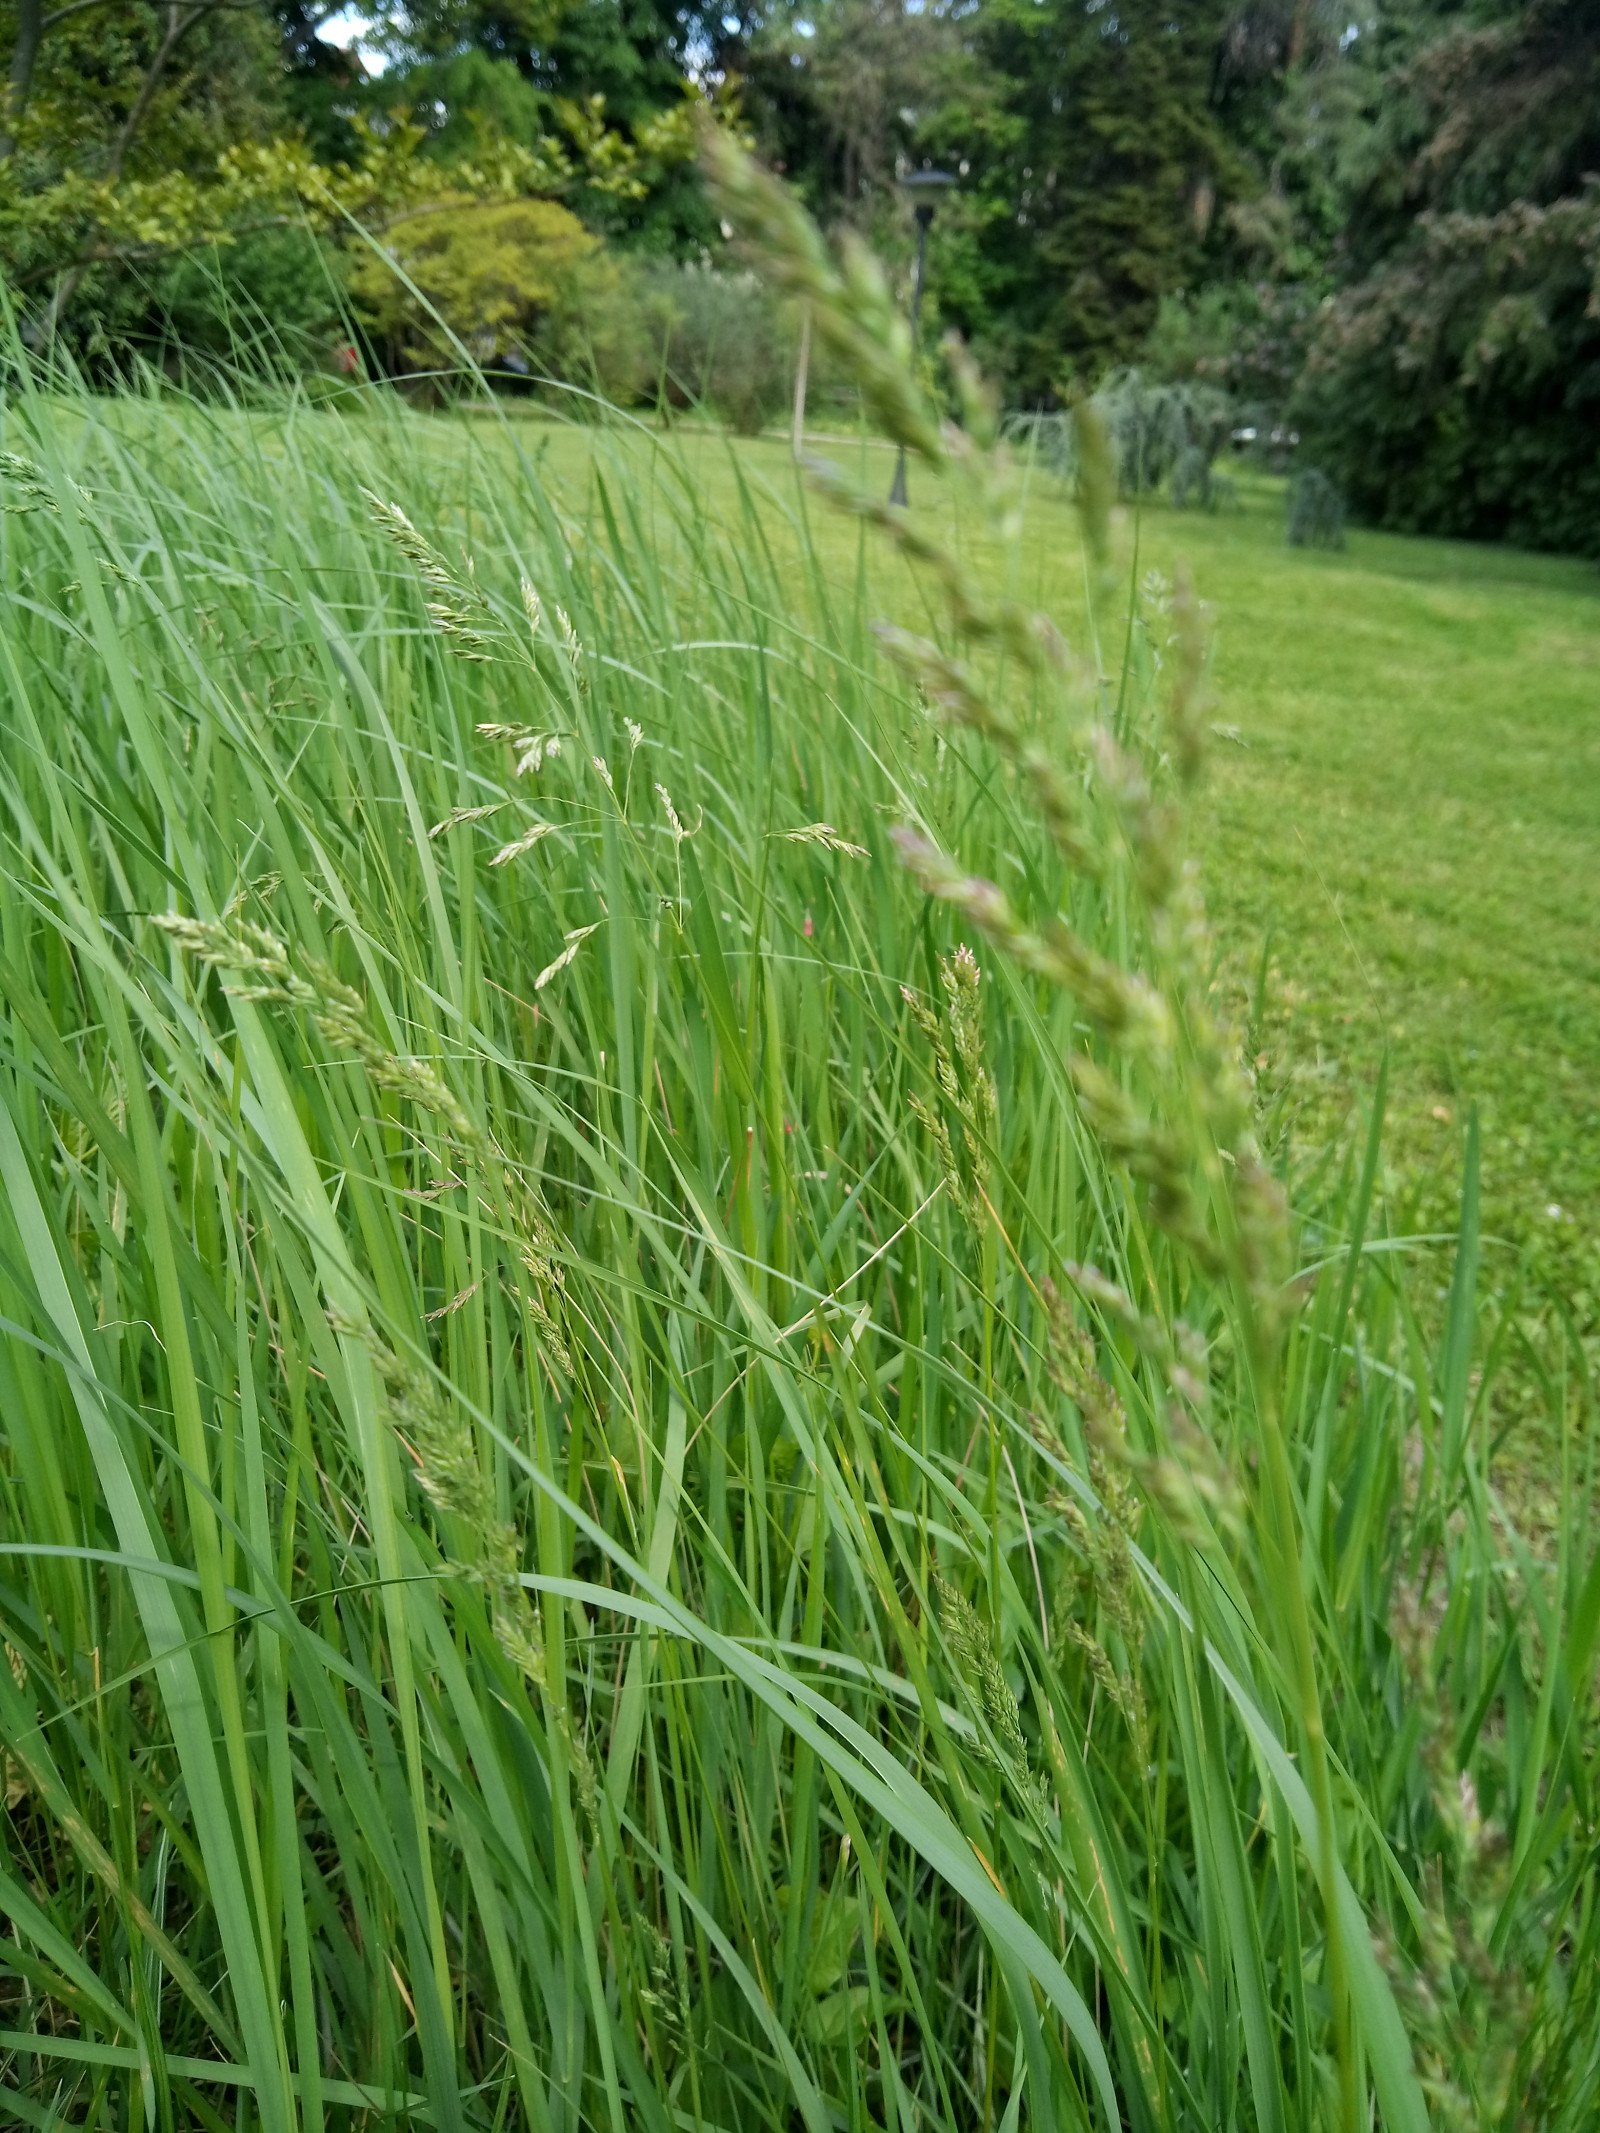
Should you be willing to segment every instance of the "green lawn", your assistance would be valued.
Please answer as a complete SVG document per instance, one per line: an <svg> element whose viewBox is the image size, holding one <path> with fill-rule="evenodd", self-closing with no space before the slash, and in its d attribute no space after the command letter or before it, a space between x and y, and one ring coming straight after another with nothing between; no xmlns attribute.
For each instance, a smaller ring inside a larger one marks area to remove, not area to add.
<svg viewBox="0 0 1600 2133"><path fill-rule="evenodd" d="M1463 1123L1472 1105L1481 1113L1487 1222L1592 1318L1600 1184L1600 574L1584 562L1355 530L1342 554L1291 551L1284 545L1282 484L1246 475L1235 508L1211 517L1151 506L1123 529L1127 559L1141 575L1186 561L1215 622L1215 745L1201 814L1207 893L1232 970L1253 988L1264 950L1271 956L1266 1028L1272 1069L1291 1078L1303 1139L1314 1140L1372 1088L1385 1047L1391 1059L1389 1163L1420 1192L1419 1222L1446 1221L1458 1187ZM1016 553L969 541L964 551L992 583L1005 571L1017 592L1071 624L1082 608L1082 559L1074 511L1057 483L1031 480ZM690 434L678 440L709 510L734 521L741 481L767 493L774 544L788 542L797 486L786 442L738 442ZM865 566L880 609L900 614L909 596L896 565L813 502L810 534L841 587ZM586 482L595 462L585 431L521 425L557 490ZM887 486L888 452L854 443L816 446ZM935 485L918 476L912 502L961 544L962 534Z"/></svg>

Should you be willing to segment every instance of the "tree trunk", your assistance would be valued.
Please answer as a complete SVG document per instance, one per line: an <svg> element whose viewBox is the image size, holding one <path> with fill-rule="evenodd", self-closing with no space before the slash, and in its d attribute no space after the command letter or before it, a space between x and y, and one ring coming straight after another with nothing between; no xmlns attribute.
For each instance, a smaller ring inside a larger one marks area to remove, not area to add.
<svg viewBox="0 0 1600 2133"><path fill-rule="evenodd" d="M174 0L167 10L167 26L133 103L113 143L107 162L105 176L114 180L119 176L128 151L147 115L171 55L184 34L205 14L212 10L208 0L185 11Z"/></svg>
<svg viewBox="0 0 1600 2133"><path fill-rule="evenodd" d="M1297 71L1304 56L1308 40L1309 26L1310 0L1298 0L1293 20L1287 56L1287 71L1293 72Z"/></svg>
<svg viewBox="0 0 1600 2133"><path fill-rule="evenodd" d="M18 0L16 38L9 71L6 108L0 123L0 161L8 159L15 151L18 128L27 106L44 27L42 0Z"/></svg>
<svg viewBox="0 0 1600 2133"><path fill-rule="evenodd" d="M806 303L801 313L801 335L797 361L794 395L792 439L793 456L797 461L803 458L806 405L811 339L811 307Z"/></svg>

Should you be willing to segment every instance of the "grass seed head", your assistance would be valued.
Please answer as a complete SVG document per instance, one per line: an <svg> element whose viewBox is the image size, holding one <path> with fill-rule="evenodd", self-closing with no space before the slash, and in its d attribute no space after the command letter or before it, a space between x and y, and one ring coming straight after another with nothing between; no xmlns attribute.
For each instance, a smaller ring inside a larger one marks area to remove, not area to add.
<svg viewBox="0 0 1600 2133"><path fill-rule="evenodd" d="M984 1749L995 1768L1013 1785L1030 1810L1042 1818L1050 1814L1048 1795L1035 1770L1021 1722L1020 1706L1010 1686L990 1627L956 1586L935 1567L931 1577L940 1620L958 1682L983 1726Z"/></svg>
<svg viewBox="0 0 1600 2133"><path fill-rule="evenodd" d="M786 840L795 843L814 843L843 856L866 859L869 855L866 847L846 840L827 822L817 822L781 833Z"/></svg>
<svg viewBox="0 0 1600 2133"><path fill-rule="evenodd" d="M453 828L471 824L488 819L501 810L508 803L501 801L482 805L460 808L455 810L430 827L428 834L430 839L435 840Z"/></svg>
<svg viewBox="0 0 1600 2133"><path fill-rule="evenodd" d="M654 788L666 818L669 832L675 845L681 843L691 834L684 826L676 810L665 783L657 782Z"/></svg>
<svg viewBox="0 0 1600 2133"><path fill-rule="evenodd" d="M565 937L566 945L553 961L540 971L535 980L535 992L540 991L575 960L583 942L600 926L598 921L569 931Z"/></svg>
<svg viewBox="0 0 1600 2133"><path fill-rule="evenodd" d="M469 560L456 569L418 530L401 507L368 489L362 490L374 521L415 568L425 588L427 613L457 656L472 662L485 662L497 656L500 631Z"/></svg>
<svg viewBox="0 0 1600 2133"><path fill-rule="evenodd" d="M502 845L495 853L490 861L491 866L502 867L529 851L553 832L554 825L544 821L536 821L516 838Z"/></svg>

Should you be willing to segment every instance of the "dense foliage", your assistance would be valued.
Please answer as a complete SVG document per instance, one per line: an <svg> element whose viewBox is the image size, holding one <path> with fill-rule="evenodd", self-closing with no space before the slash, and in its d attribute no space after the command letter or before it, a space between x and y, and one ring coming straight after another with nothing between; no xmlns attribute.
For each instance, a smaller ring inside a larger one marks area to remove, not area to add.
<svg viewBox="0 0 1600 2133"><path fill-rule="evenodd" d="M1363 512L1395 527L1491 536L1600 554L1600 77L1600 11L1591 0L1524 0L1448 26L1396 69L1386 86L1387 105L1352 184L1344 245L1352 276L1327 308L1304 377L1299 409L1322 457Z"/></svg>
<svg viewBox="0 0 1600 2133"><path fill-rule="evenodd" d="M1045 397L1136 353L1154 320L1162 295L1192 283L1204 270L1213 221L1222 205L1250 189L1253 173L1226 119L1226 99L1216 80L1228 9L1218 0L1173 9L1167 0L1126 0L1115 9L1091 9L1078 0L989 0L974 28L980 94L970 109L945 107L933 121L936 136L971 141L973 207L967 237L967 278L985 307L961 320L983 340L997 340L1015 384L1026 398Z"/></svg>
<svg viewBox="0 0 1600 2133"><path fill-rule="evenodd" d="M672 190L693 158L694 132L683 98L616 127L599 95L543 103L536 123L519 109L451 112L420 59L408 92L374 96L360 68L307 39L313 55L303 65L260 9L219 0L132 0L110 26L102 0L41 14L35 0L13 8L9 127L0 139L0 255L36 346L64 337L81 351L111 362L140 345L228 339L230 310L282 320L281 351L296 360L325 358L341 335L344 265L366 236L387 236L451 203L569 200L595 225ZM168 285L172 261L207 250L215 255L210 281L219 297L210 332L189 332L193 275ZM300 276L300 300L280 310L272 300L308 235L321 238L326 270Z"/></svg>

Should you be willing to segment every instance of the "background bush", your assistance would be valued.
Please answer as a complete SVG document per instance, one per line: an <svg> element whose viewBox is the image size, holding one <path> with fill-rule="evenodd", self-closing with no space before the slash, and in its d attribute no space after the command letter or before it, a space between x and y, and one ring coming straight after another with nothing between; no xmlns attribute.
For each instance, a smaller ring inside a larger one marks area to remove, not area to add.
<svg viewBox="0 0 1600 2133"><path fill-rule="evenodd" d="M742 434L756 434L783 412L792 392L797 340L792 324L755 274L723 271L706 264L662 262L641 270L638 293L660 336L664 397L673 406L703 405Z"/></svg>
<svg viewBox="0 0 1600 2133"><path fill-rule="evenodd" d="M168 337L183 349L230 360L244 354L252 361L314 368L327 362L331 345L342 330L344 255L305 229L291 228L250 233L231 245L195 248L163 264L150 274L150 335Z"/></svg>
<svg viewBox="0 0 1600 2133"><path fill-rule="evenodd" d="M458 342L475 362L487 368L507 361L561 377L596 371L620 398L638 384L643 355L622 287L622 269L571 211L552 200L469 202L419 215L386 234L385 253L369 249L351 259L349 285L368 330L390 366L416 370L459 369Z"/></svg>

